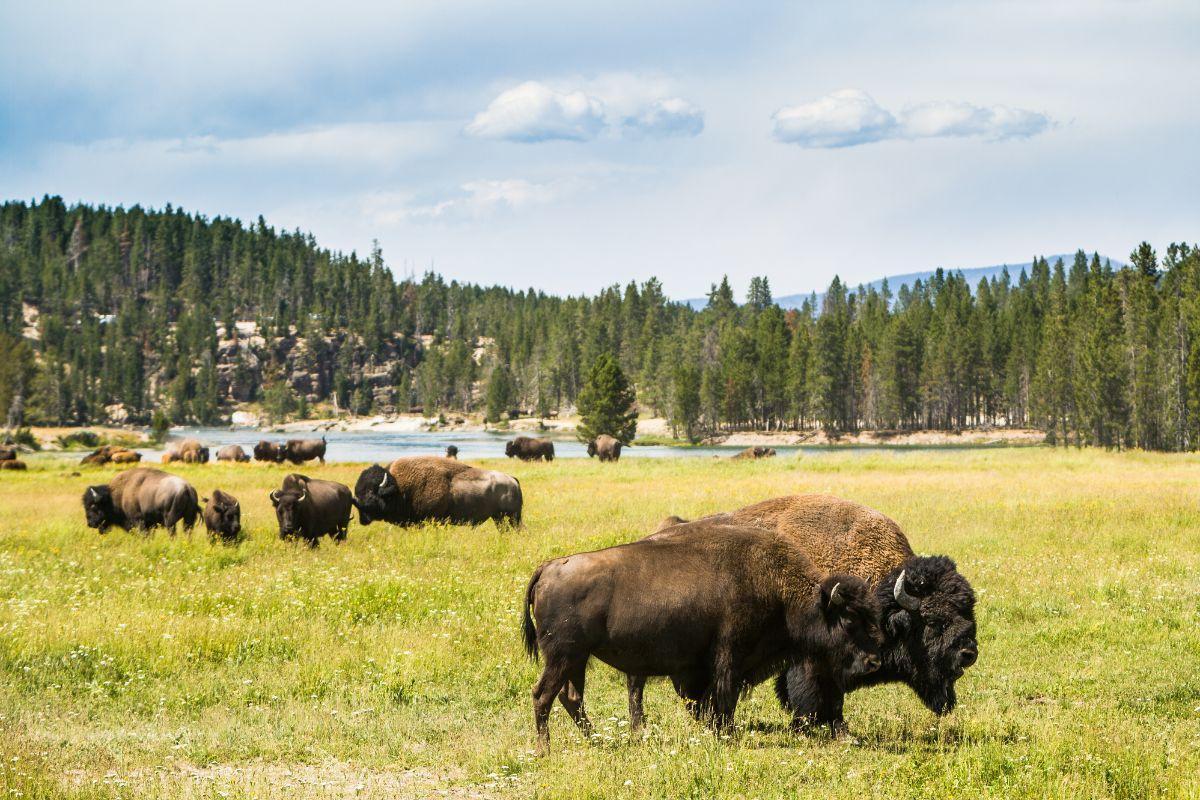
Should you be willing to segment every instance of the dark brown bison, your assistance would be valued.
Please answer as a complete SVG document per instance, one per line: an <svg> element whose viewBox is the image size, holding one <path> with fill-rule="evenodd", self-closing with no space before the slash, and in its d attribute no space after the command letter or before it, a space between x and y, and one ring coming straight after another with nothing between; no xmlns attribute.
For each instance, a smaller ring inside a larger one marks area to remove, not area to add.
<svg viewBox="0 0 1200 800"><path fill-rule="evenodd" d="M648 676L670 676L697 718L706 718L720 730L731 723L740 695L788 664L807 658L838 678L867 675L879 667L878 605L867 583L848 575L824 576L788 536L748 526L708 524L688 536L646 540L548 561L536 569L526 590L523 630L526 651L535 659L540 651L546 664L533 692L539 753L549 748L548 717L556 695L586 736L591 726L583 709L585 670L592 656L627 674L631 720L635 730L642 723L641 693Z"/></svg>
<svg viewBox="0 0 1200 800"><path fill-rule="evenodd" d="M336 482L309 478L303 475L293 473L285 477L282 488L271 493L270 498L275 508L281 539L302 538L311 547L317 547L320 537L327 535L339 543L345 540L355 502L348 487Z"/></svg>
<svg viewBox="0 0 1200 800"><path fill-rule="evenodd" d="M601 434L587 444L587 452L589 457L599 457L600 462L619 461L623 444L620 440L606 434Z"/></svg>
<svg viewBox="0 0 1200 800"><path fill-rule="evenodd" d="M505 449L505 455L510 458L515 457L523 461L543 460L548 461L554 461L554 444L549 438L536 438L520 436L513 440L507 441Z"/></svg>
<svg viewBox="0 0 1200 800"><path fill-rule="evenodd" d="M162 454L160 461L164 464L168 464L178 462L182 463L182 455L172 451L167 451Z"/></svg>
<svg viewBox="0 0 1200 800"><path fill-rule="evenodd" d="M453 445L449 445L446 449L446 458L453 459L457 459L459 450L457 446Z"/></svg>
<svg viewBox="0 0 1200 800"><path fill-rule="evenodd" d="M226 542L233 542L237 540L241 531L240 518L241 514L239 501L233 496L218 489L213 492L211 497L204 500L205 504L202 515L210 539L219 538Z"/></svg>
<svg viewBox="0 0 1200 800"><path fill-rule="evenodd" d="M218 451L216 457L217 461L232 462L248 462L251 458L240 445L232 444L221 447Z"/></svg>
<svg viewBox="0 0 1200 800"><path fill-rule="evenodd" d="M755 446L746 448L730 458L737 460L747 459L754 460L765 458L774 457L778 454L774 448L762 446Z"/></svg>
<svg viewBox="0 0 1200 800"><path fill-rule="evenodd" d="M181 521L189 532L194 524L199 511L196 490L183 478L151 468L139 467L120 472L106 485L89 486L83 496L87 525L104 533L114 525L127 530L146 530L159 525L164 526L173 534L177 523Z"/></svg>
<svg viewBox="0 0 1200 800"><path fill-rule="evenodd" d="M327 444L324 436L319 440L290 439L282 447L282 459L297 465L317 458L323 466L324 465Z"/></svg>
<svg viewBox="0 0 1200 800"><path fill-rule="evenodd" d="M522 512L522 494L518 480L503 473L476 468L454 460L436 457L409 457L395 460L385 469L379 465L371 466L362 472L356 484L355 494L362 524L380 520L399 525L407 525L433 520L476 525L492 519L498 524L520 525Z"/></svg>
<svg viewBox="0 0 1200 800"><path fill-rule="evenodd" d="M18 456L17 451L14 447L0 446L0 462L17 460Z"/></svg>
<svg viewBox="0 0 1200 800"><path fill-rule="evenodd" d="M751 525L777 531L791 537L820 569L856 575L873 585L882 610L883 664L879 672L838 685L818 664L807 663L793 667L777 679L776 691L784 705L792 711L797 725L826 724L836 733L844 728L843 703L845 693L860 687L898 681L909 685L929 709L940 715L949 713L956 705L955 683L978 658L974 612L975 594L950 557L915 555L903 531L893 520L866 506L826 495L800 495L769 500L705 520ZM688 532L689 525L665 525L651 539Z"/></svg>
<svg viewBox="0 0 1200 800"><path fill-rule="evenodd" d="M12 459L0 460L0 469L5 470L27 470L27 465L22 461L14 458Z"/></svg>
<svg viewBox="0 0 1200 800"><path fill-rule="evenodd" d="M253 448L254 460L262 462L281 463L284 459L285 445L265 440L260 440Z"/></svg>

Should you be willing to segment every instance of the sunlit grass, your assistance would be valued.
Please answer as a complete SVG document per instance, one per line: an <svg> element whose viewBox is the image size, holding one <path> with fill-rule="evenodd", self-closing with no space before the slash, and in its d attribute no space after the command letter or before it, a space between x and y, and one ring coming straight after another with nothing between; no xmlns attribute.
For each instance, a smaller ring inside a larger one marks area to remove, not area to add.
<svg viewBox="0 0 1200 800"><path fill-rule="evenodd" d="M0 474L0 796L48 797L395 796L741 797L1101 797L1195 796L1200 785L1200 461L1190 457L1033 449L852 451L750 462L629 458L615 465L564 458L549 464L494 463L520 477L526 500L525 527L515 532L436 526L407 530L353 524L347 544L314 550L278 541L267 494L289 469L254 465L179 466L203 496L219 485L241 498L248 540L236 547L209 544L205 535L99 535L84 526L79 496L113 472L35 456L29 472ZM951 554L979 592L980 661L959 684L960 710L938 722L901 686L854 693L846 704L852 739L795 736L766 685L739 708L736 736L719 741L689 718L663 682L646 690L650 728L645 741L629 741L623 684L610 668L592 665L587 697L598 735L585 744L559 708L552 717L553 754L534 761L530 689L538 673L518 643L518 607L531 569L544 558L640 538L668 513L692 516L802 490L834 492L883 510L903 524L919 551ZM358 467L331 464L304 471L353 485Z"/></svg>

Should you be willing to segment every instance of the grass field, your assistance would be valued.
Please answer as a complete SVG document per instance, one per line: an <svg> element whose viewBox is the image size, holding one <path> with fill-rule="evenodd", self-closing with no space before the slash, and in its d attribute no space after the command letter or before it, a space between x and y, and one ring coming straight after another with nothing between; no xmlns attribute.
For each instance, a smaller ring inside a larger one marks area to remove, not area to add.
<svg viewBox="0 0 1200 800"><path fill-rule="evenodd" d="M111 473L34 460L28 473L0 472L0 797L793 797L1167 797L1200 795L1200 461L1198 457L1027 449L847 451L764 462L628 459L612 466L580 459L541 464L494 463L520 477L526 498L525 528L505 534L493 528L352 526L347 544L312 550L278 541L267 494L288 470L254 465L178 467L204 495L218 485L241 497L249 539L236 548L209 544L205 535L100 535L84 526L79 497L87 484L105 481ZM587 698L598 735L585 743L559 707L551 718L552 756L534 760L530 690L538 672L519 646L518 619L523 589L534 566L545 558L641 538L665 514L699 515L786 493L833 492L878 508L901 522L918 551L951 554L978 591L980 660L959 683L959 710L938 721L902 686L867 689L847 698L848 739L792 734L769 686L762 686L739 707L737 733L719 740L691 720L662 681L647 688L648 735L631 742L620 675L593 662ZM330 464L307 473L353 484L359 467Z"/></svg>

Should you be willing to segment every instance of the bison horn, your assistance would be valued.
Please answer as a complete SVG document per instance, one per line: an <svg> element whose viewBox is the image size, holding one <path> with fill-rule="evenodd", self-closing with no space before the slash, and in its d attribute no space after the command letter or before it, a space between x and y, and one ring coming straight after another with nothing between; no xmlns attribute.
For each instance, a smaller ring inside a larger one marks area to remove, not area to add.
<svg viewBox="0 0 1200 800"><path fill-rule="evenodd" d="M841 583L839 582L834 584L834 585L830 592L829 603L831 606L838 607L842 606L845 602L845 598L839 594L839 591Z"/></svg>
<svg viewBox="0 0 1200 800"><path fill-rule="evenodd" d="M386 472L385 472L384 476L380 483L379 488L382 489L386 487L387 480L388 476Z"/></svg>
<svg viewBox="0 0 1200 800"><path fill-rule="evenodd" d="M273 503L278 503L280 493L279 490L275 490L270 493L270 498Z"/></svg>
<svg viewBox="0 0 1200 800"><path fill-rule="evenodd" d="M90 497L94 498L98 495L94 487L89 487L88 489L88 493Z"/></svg>
<svg viewBox="0 0 1200 800"><path fill-rule="evenodd" d="M298 497L298 502L303 502L304 500L307 496L307 489L303 490L299 498Z"/></svg>
<svg viewBox="0 0 1200 800"><path fill-rule="evenodd" d="M905 572L903 569L895 581L893 593L895 599L901 607L912 612L918 612L921 607L921 601L917 598L907 593L904 588L905 582Z"/></svg>

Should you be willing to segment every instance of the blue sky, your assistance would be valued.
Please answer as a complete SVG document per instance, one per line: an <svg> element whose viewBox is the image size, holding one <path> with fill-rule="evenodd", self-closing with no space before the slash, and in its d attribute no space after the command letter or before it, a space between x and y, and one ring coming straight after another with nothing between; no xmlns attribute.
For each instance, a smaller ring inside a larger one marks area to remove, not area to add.
<svg viewBox="0 0 1200 800"><path fill-rule="evenodd" d="M823 287L835 273L852 282L937 266L978 266L1085 247L1122 258L1143 238L1157 245L1198 236L1200 160L1200 4L1192 2L949 2L500 4L495 2L313 3L115 3L5 3L0 14L0 196L29 199L47 193L90 202L176 206L312 231L324 245L364 253L377 238L393 270L420 272L430 267L457 279L577 293L656 274L674 297L697 296L725 273L741 291L753 275L767 275L778 295Z"/></svg>

